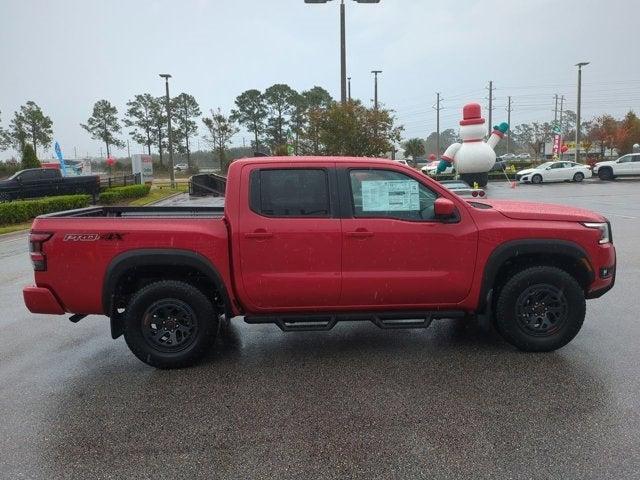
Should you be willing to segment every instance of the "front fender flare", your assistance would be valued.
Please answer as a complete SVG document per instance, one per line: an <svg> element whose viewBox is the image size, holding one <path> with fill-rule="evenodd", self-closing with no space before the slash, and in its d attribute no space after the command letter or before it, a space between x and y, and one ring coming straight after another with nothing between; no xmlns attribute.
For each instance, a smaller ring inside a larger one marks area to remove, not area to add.
<svg viewBox="0 0 640 480"><path fill-rule="evenodd" d="M483 274L478 305L478 311L481 312L486 309L488 302L488 298L492 292L497 274L506 261L520 256L533 254L552 255L559 255L571 258L579 262L586 260L590 266L587 252L579 245L570 241L555 239L528 239L526 240L515 240L504 243L497 246L488 257ZM595 275L591 267L589 271L591 283L595 280Z"/></svg>

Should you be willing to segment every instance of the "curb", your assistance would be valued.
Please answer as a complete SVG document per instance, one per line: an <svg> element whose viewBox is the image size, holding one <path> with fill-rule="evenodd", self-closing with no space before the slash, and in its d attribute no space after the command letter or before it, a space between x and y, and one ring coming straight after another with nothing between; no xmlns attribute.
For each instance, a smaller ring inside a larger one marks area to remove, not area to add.
<svg viewBox="0 0 640 480"><path fill-rule="evenodd" d="M12 232L0 234L0 240L6 239L10 239L15 236L16 237L20 236L30 231L30 227L25 229L19 230Z"/></svg>

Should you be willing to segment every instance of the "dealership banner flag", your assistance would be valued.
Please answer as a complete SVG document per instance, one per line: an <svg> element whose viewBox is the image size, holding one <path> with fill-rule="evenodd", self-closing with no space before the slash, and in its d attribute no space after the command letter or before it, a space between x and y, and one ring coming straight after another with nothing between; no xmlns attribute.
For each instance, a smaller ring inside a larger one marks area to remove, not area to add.
<svg viewBox="0 0 640 480"><path fill-rule="evenodd" d="M62 175L66 177L66 166L61 149L61 148L58 142L56 140L54 147L55 152L58 159L60 163Z"/></svg>

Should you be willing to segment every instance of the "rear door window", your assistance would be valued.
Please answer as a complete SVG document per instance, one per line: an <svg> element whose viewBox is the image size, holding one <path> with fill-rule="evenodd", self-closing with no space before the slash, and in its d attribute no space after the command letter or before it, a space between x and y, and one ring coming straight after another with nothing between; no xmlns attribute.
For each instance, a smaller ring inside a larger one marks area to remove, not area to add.
<svg viewBox="0 0 640 480"><path fill-rule="evenodd" d="M254 212L264 216L275 217L330 217L330 201L328 179L326 170L320 169L264 169L251 172L250 191L250 202L251 208Z"/></svg>

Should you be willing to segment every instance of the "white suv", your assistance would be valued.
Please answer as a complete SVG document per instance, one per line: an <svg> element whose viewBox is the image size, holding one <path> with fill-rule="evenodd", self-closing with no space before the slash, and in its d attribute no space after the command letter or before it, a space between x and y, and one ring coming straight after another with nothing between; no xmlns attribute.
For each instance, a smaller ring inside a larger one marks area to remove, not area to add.
<svg viewBox="0 0 640 480"><path fill-rule="evenodd" d="M593 174L598 176L602 180L611 180L616 177L620 176L635 175L640 175L640 153L634 153L632 154L625 155L613 161L605 161L596 163L593 168Z"/></svg>

